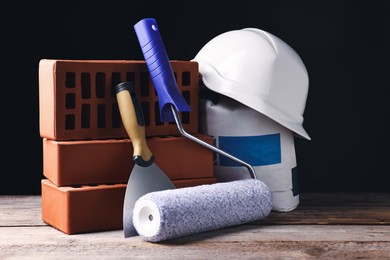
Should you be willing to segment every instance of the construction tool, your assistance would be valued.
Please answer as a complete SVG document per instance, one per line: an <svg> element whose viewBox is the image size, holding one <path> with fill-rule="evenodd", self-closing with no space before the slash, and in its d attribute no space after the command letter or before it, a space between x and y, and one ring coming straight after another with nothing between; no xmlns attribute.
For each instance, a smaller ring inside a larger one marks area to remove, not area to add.
<svg viewBox="0 0 390 260"><path fill-rule="evenodd" d="M179 92L171 66L155 20L151 18L146 18L137 23L134 27L154 85L158 96L160 111L160 117L164 123L175 121L182 135L247 167L252 178L248 179L223 183L209 184L186 188L165 190L153 192L144 195L136 201L133 213L133 223L137 231L145 241L156 242L220 228L246 223L264 218L269 214L272 208L272 194L266 184L256 178L256 175L251 165L185 132L180 121L179 112L189 111L189 107Z"/></svg>
<svg viewBox="0 0 390 260"><path fill-rule="evenodd" d="M184 98L179 92L176 80L163 42L155 19L151 18L146 18L133 25L141 48L153 83L158 96L158 100L160 109L160 117L163 122L176 122L180 133L184 136L224 156L233 160L246 167L249 171L251 178L257 178L254 170L252 166L246 162L230 154L191 135L184 130L180 118L179 112L188 112L190 109Z"/></svg>
<svg viewBox="0 0 390 260"><path fill-rule="evenodd" d="M155 159L147 144L145 134L145 127L143 114L136 93L134 86L131 82L123 82L115 86L116 96L120 113L123 124L131 140L133 148L133 159L135 164L129 178L125 194L123 212L123 228L125 238L138 235L133 223L133 210L135 202L143 195L150 192L171 189L175 189L175 186L162 170L154 163Z"/></svg>
<svg viewBox="0 0 390 260"><path fill-rule="evenodd" d="M157 242L227 227L239 225L263 219L267 217L271 211L272 207L272 194L266 184L260 180L252 179L246 179L227 182L200 185L192 187L182 188L152 192L145 195L138 199L134 207L133 223L136 229L143 240L150 242Z"/></svg>

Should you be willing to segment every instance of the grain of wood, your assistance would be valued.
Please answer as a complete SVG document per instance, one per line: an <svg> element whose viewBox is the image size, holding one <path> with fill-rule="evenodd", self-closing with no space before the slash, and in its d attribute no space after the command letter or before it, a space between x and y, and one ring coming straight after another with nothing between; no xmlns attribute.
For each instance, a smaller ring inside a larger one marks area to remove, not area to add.
<svg viewBox="0 0 390 260"><path fill-rule="evenodd" d="M296 210L289 212L277 212L273 211L267 218L257 223L260 224L287 224L292 225L296 224L300 225L304 224L335 225L341 224L346 225L390 225L390 193L336 193L334 194L322 193L316 194L304 194L300 196L301 202Z"/></svg>
<svg viewBox="0 0 390 260"><path fill-rule="evenodd" d="M346 224L363 224L367 225L374 224L390 225L390 193L338 193L334 194L322 193L314 194L301 194L301 202L296 210L289 212L277 212L273 211L267 218L257 223L259 224ZM40 225L44 224L41 219L41 196L0 196L0 226L36 225ZM27 206L30 211L25 211ZM16 198L18 203L13 202Z"/></svg>
<svg viewBox="0 0 390 260"><path fill-rule="evenodd" d="M355 259L359 258L374 259L389 259L390 253L390 194L308 194L302 196L300 205L297 210L285 213L273 212L266 220L244 225L206 232L155 244L146 242L137 236L125 239L122 230L71 235L66 235L41 221L41 196L0 196L0 260L7 259L148 259L302 259Z"/></svg>
<svg viewBox="0 0 390 260"><path fill-rule="evenodd" d="M122 231L113 231L74 235L66 235L50 227L20 227L0 228L0 255L10 257L32 259L38 256L44 259L54 258L59 259L82 258L112 259L119 258L150 259L231 259L237 257L292 257L328 256L332 255L347 256L347 253L361 257L373 254L380 255L390 255L390 226L325 226L309 225L263 226L247 225L223 229L199 234L155 244L144 242L139 236L124 239Z"/></svg>
<svg viewBox="0 0 390 260"><path fill-rule="evenodd" d="M0 226L4 227L5 226L9 227L12 226L38 226L45 225L42 220L41 213L41 196L17 196L0 196Z"/></svg>

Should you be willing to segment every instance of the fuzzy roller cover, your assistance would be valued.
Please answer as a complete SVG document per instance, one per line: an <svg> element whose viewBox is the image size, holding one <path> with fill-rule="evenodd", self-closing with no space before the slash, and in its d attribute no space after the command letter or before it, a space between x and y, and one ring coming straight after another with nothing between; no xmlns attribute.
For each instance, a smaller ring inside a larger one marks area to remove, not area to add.
<svg viewBox="0 0 390 260"><path fill-rule="evenodd" d="M247 223L254 221L263 219L268 216L272 208L272 194L266 184L259 180L253 179L247 179L185 188L173 189L148 193L141 197L137 200L134 207L133 218L134 227L143 240L150 242L157 242L189 235Z"/></svg>

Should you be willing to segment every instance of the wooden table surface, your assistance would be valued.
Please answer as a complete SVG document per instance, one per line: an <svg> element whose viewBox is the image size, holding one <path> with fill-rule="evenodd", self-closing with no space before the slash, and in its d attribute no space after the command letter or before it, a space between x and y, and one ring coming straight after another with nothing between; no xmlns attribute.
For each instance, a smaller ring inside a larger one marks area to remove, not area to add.
<svg viewBox="0 0 390 260"><path fill-rule="evenodd" d="M41 196L0 196L0 260L5 259L225 259L373 259L390 259L390 193L343 193L335 194L319 193L317 194L302 194L299 208L290 212L272 212L266 219L252 223L203 233L159 243L144 242L140 237L123 238L123 230L72 235L66 235L42 222L41 215Z"/></svg>

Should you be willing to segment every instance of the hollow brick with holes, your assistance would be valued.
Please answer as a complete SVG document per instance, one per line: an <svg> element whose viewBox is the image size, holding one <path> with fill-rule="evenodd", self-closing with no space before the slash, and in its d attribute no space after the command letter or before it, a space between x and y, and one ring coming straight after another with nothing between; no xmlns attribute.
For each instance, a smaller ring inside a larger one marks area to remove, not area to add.
<svg viewBox="0 0 390 260"><path fill-rule="evenodd" d="M46 138L54 140L76 140L122 138L127 138L128 136L121 122L119 111L114 92L114 88L119 82L130 81L134 83L145 118L147 136L179 134L176 124L172 123L161 122L159 113L158 100L144 60L64 60L42 59L39 64L39 102L40 136ZM198 92L199 88L198 83L199 75L197 62L189 61L170 61L176 78L179 90L190 105L191 111L180 113L181 120L186 131L192 133L198 133L198 103L199 99Z"/></svg>
<svg viewBox="0 0 390 260"><path fill-rule="evenodd" d="M42 199L42 220L46 223L66 234L72 234L93 232L115 230L123 229L123 207L126 184L102 185L91 186L89 185L77 187L59 187L50 182L47 178L41 181ZM198 179L183 180L173 181L177 188L182 188L205 184L212 184L216 182L215 178L200 178Z"/></svg>
<svg viewBox="0 0 390 260"><path fill-rule="evenodd" d="M134 164L132 158L133 151L130 139L121 139L69 141L57 141L43 138L43 170L44 176L57 186L111 183L126 183L129 177ZM213 155L212 151L201 146L193 141L181 136L167 136L165 137L156 137L148 138L147 142L156 159L155 162L171 180L187 179L208 178L213 177ZM210 136L199 134L194 135L207 143L212 144L213 139Z"/></svg>

